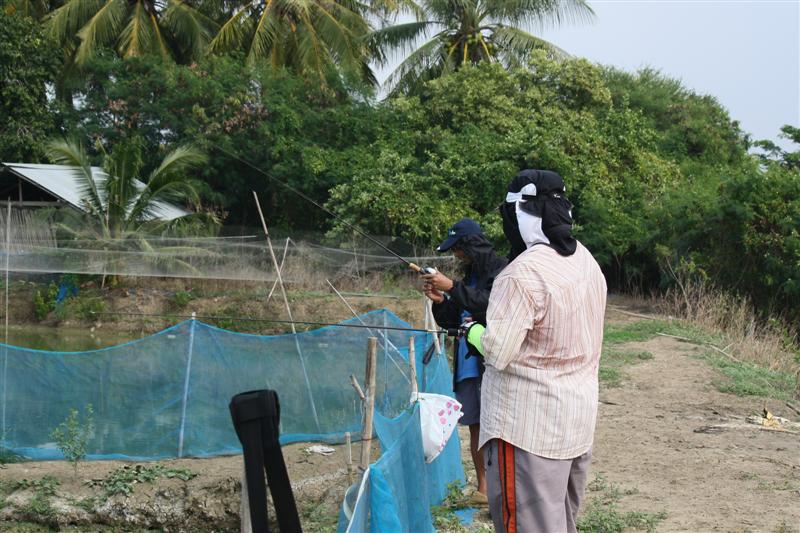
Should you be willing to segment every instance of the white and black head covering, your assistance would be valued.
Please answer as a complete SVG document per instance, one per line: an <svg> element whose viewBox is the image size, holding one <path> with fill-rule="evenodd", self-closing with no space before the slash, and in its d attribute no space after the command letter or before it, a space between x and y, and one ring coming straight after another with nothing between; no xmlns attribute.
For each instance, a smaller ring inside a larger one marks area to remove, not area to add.
<svg viewBox="0 0 800 533"><path fill-rule="evenodd" d="M527 169L520 172L510 183L505 201L500 207L505 233L511 244L510 261L533 245L544 244L554 248L560 255L569 256L575 252L577 242L572 236L572 205L565 195L565 185L560 175L553 171L543 170Z"/></svg>

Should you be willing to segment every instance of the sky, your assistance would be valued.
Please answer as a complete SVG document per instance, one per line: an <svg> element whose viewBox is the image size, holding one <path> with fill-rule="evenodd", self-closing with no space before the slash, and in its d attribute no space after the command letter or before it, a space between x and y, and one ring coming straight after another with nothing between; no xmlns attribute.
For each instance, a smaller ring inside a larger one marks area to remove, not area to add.
<svg viewBox="0 0 800 533"><path fill-rule="evenodd" d="M594 21L572 23L556 28L526 28L533 33L551 42L574 56L586 58L593 62L617 67L633 72L644 67L654 67L669 77L681 80L685 86L699 93L712 95L728 110L732 119L740 121L740 127L754 139L770 139L785 149L798 150L789 141L778 138L780 128L787 123L800 128L800 0L588 0L595 14ZM381 80L391 71L396 63L378 75Z"/></svg>
<svg viewBox="0 0 800 533"><path fill-rule="evenodd" d="M533 32L575 56L584 57L594 62L634 71L647 66L654 67L670 77L679 79L689 88L699 93L713 95L754 139L771 139L786 149L792 146L790 142L778 139L779 128L786 123L800 128L800 0L589 0L595 14L594 21L575 23L555 29L530 28Z"/></svg>

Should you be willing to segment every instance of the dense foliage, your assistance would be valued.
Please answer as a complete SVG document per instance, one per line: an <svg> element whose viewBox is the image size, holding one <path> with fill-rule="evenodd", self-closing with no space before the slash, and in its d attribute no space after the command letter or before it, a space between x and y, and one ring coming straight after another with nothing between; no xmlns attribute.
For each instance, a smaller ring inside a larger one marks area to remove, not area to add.
<svg viewBox="0 0 800 533"><path fill-rule="evenodd" d="M296 230L322 230L333 236L348 232L345 226L284 187L282 181L373 234L390 235L399 241L426 248L439 240L448 226L463 215L477 218L501 248L502 236L497 208L509 179L522 167L555 169L565 177L577 222L576 233L601 262L612 286L642 290L665 288L680 278L694 277L749 296L766 309L796 316L800 295L800 151L786 151L767 141L752 141L712 96L697 94L650 68L635 74L597 66L580 59L557 59L549 52L526 48L523 62L512 68L495 61L468 61L397 96L380 101L331 59L325 67L303 77L301 63L258 61L243 40L241 51L223 55L200 54L186 65L151 54L123 59L118 52L101 47L85 57L79 75L65 80L44 51L48 45L37 23L20 15L4 15L0 43L0 89L3 95L0 149L3 159L41 160L43 142L57 124L65 134L93 140L100 149L88 155L98 163L118 145L142 138L141 174L148 175L170 150L187 143L200 147L209 157L206 164L193 172L203 204L217 210L229 225L258 225L250 191L260 193L269 224ZM210 0L192 4L219 25L229 20L237 8ZM66 86L69 105L54 106L46 91ZM800 128L785 126L783 136L800 142Z"/></svg>
<svg viewBox="0 0 800 533"><path fill-rule="evenodd" d="M28 161L40 159L44 152L44 140L55 131L55 124L47 98L46 83L54 78L58 64L53 60L55 48L35 21L21 14L0 12L0 161Z"/></svg>

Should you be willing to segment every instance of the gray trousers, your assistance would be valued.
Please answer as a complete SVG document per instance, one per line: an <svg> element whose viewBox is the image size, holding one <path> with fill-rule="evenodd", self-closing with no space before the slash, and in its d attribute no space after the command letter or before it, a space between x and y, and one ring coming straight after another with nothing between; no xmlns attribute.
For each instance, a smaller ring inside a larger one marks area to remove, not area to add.
<svg viewBox="0 0 800 533"><path fill-rule="evenodd" d="M588 469L591 459L591 450L576 458L563 460L548 459L524 451L502 440L494 439L484 445L484 457L487 478L489 509L497 533L577 533L576 519L587 481Z"/></svg>

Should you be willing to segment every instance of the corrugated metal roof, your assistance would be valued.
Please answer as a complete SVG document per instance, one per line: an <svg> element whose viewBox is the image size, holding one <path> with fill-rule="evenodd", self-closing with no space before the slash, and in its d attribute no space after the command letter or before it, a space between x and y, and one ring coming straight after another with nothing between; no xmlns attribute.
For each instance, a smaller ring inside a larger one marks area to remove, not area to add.
<svg viewBox="0 0 800 533"><path fill-rule="evenodd" d="M2 165L17 175L65 202L82 211L87 211L82 197L80 180L74 174L76 167L57 165L17 163L2 163ZM191 213L172 204L163 202L154 202L154 219L171 220ZM92 167L93 175L97 184L101 183L108 177L100 167ZM144 184L136 179L136 186L140 189L144 188Z"/></svg>

